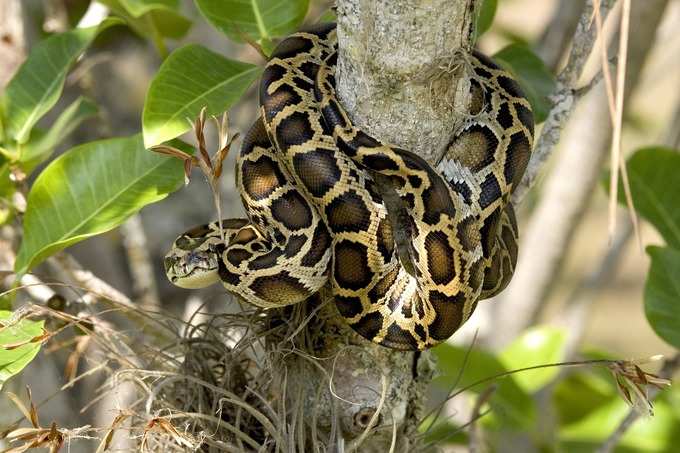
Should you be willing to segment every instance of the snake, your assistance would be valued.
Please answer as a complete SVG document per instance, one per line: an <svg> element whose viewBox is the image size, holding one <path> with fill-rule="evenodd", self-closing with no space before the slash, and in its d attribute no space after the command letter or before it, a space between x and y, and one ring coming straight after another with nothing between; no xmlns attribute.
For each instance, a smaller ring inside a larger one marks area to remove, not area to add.
<svg viewBox="0 0 680 453"><path fill-rule="evenodd" d="M201 288L220 281L229 292L260 308L279 307L303 302L329 284L338 313L356 333L377 344L399 350L424 350L449 339L473 313L479 301L496 295L508 285L517 261L518 228L511 197L523 176L531 154L534 126L532 107L519 84L508 71L477 50L466 54L464 59L470 86L466 114L452 135L441 160L434 166L414 153L378 140L354 125L335 92L335 71L338 54L336 24L323 24L291 35L279 43L266 64L259 84L260 114L245 136L235 168L236 185L248 219L226 219L190 229L176 238L164 261L166 275L173 284L185 288ZM397 194L400 216L389 215L384 185ZM404 246L397 245L396 228L408 238Z"/></svg>

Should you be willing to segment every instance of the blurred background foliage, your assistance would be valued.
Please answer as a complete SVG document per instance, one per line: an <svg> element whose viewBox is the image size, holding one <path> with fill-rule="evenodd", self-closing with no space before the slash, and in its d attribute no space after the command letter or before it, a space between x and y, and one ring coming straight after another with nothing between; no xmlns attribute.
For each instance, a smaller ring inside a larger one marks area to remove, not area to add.
<svg viewBox="0 0 680 453"><path fill-rule="evenodd" d="M5 241L18 246L13 266L19 278L28 272L55 277L48 258L65 248L86 268L134 299L187 318L201 305L214 312L226 310L221 286L190 295L166 283L160 263L177 232L214 219L213 204L208 186L197 182L178 191L184 180L181 162L148 152L144 149L179 137L190 143L188 118L195 118L204 106L210 116L229 110L231 129L243 132L255 116L258 98L253 85L276 41L306 24L332 19L329 2L304 0L245 2L224 0L98 0L26 0L22 2L28 57L16 73L3 76L0 142L0 211ZM663 2L663 12L625 108L623 141L634 205L642 223L639 247L622 206L619 225L626 233L610 239L607 230L607 177L604 169L561 245L560 264L529 327L503 345L493 341L494 331L502 330L502 322L493 317L494 303L512 307L513 300L490 301L451 342L434 349L441 372L431 386L433 414L422 425L424 442L447 451L466 451L473 445L486 451L544 451L591 452L601 448L631 410L620 394L625 388L603 365L548 367L489 379L516 369L579 359L590 360L668 356L661 373L668 377L676 370L680 338L680 114L680 39L675 31L680 23L680 1ZM477 30L478 47L515 74L533 104L537 124L545 121L551 111L556 81L585 0L485 0L480 7ZM7 291L3 296L0 362L0 382L4 383L28 365L22 376L40 401L61 386L65 354L38 355L43 338L43 322L11 319L28 296ZM680 389L670 386L654 399L654 417L645 415L624 432L615 452L675 452L680 444ZM96 382L85 381L74 389L62 392L40 409L46 416L70 424L106 425L106 409L81 414L78 409L88 402ZM151 288L136 288L128 243L132 221L145 232L143 246L154 266ZM244 215L233 184L233 152L228 158L222 180L225 218ZM553 159L520 211L521 222L527 223L546 194L552 169L560 164ZM578 107L564 133L573 135L579 122L594 130L609 128L607 117L591 117L589 109ZM557 155L592 146L586 135L579 141L562 140ZM599 70L599 56L592 55L586 72L592 76ZM608 21L603 35L613 40L618 29ZM646 402L632 396L639 412L648 413ZM633 15L631 40L635 46L637 16ZM583 311L578 317L568 317L575 305ZM175 141L175 145L191 153L191 145ZM4 413L3 424L17 418ZM623 185L618 194L625 207ZM644 0L633 0L642 11Z"/></svg>

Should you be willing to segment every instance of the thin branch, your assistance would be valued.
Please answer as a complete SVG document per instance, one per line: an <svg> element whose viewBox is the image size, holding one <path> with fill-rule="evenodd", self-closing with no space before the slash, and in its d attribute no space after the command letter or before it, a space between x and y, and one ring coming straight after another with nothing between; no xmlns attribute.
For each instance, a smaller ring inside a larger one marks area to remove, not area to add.
<svg viewBox="0 0 680 453"><path fill-rule="evenodd" d="M161 344L166 344L171 341L173 337L159 325L154 325L153 317L149 316L127 296L88 270L84 269L72 256L63 251L47 259L47 264L64 276L64 280L73 282L75 287L84 289L88 293L81 299L86 303L91 303L96 299L105 302L109 301L117 308L126 308L126 316L140 328L149 334Z"/></svg>
<svg viewBox="0 0 680 453"><path fill-rule="evenodd" d="M618 188L618 175L620 169L627 204L634 230L642 251L642 243L637 216L633 204L625 162L622 155L621 146L622 125L623 119L628 42L631 0L623 0L623 7L619 37L619 63L617 67L617 85L614 120L612 135L611 169L610 178L609 223L609 237L613 237L616 227L616 211ZM605 57L603 71L609 70Z"/></svg>
<svg viewBox="0 0 680 453"><path fill-rule="evenodd" d="M133 291L140 304L143 309L151 310L160 308L160 304L157 287L148 249L147 239L140 216L133 216L121 226L121 232L131 274L133 281Z"/></svg>

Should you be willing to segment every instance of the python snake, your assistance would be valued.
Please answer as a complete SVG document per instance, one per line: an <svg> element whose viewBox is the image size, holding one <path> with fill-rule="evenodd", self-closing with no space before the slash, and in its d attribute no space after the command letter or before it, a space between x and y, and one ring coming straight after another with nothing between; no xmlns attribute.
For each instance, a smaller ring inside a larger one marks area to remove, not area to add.
<svg viewBox="0 0 680 453"><path fill-rule="evenodd" d="M226 289L258 307L276 307L303 302L329 281L338 311L355 331L371 341L394 349L423 350L446 340L472 315L478 300L496 295L509 283L517 258L517 227L510 196L527 167L533 140L533 113L516 80L487 57L476 52L466 58L470 72L469 114L453 135L442 160L435 169L414 153L380 142L354 126L336 98L334 72L338 49L334 24L291 35L277 46L264 71L260 85L260 116L246 135L236 166L236 183L249 219L223 219L224 242L217 222L189 230L177 238L165 259L167 277L178 286L195 289L221 280ZM375 182L377 175L391 182L406 214L407 251L398 251L385 202Z"/></svg>

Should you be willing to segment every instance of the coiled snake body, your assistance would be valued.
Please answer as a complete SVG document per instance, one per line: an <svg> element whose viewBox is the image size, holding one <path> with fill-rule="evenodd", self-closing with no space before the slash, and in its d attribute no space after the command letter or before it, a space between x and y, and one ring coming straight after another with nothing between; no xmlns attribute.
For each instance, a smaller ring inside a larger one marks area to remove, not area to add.
<svg viewBox="0 0 680 453"><path fill-rule="evenodd" d="M479 300L501 292L510 280L517 257L517 230L510 195L521 179L531 153L534 118L529 103L512 77L478 52L466 58L471 69L470 115L455 133L437 170L414 153L384 144L355 128L335 97L336 38L334 24L292 35L278 45L265 69L260 86L261 115L246 135L236 166L237 185L249 218L221 221L227 240L223 242L216 222L179 235L165 261L168 278L180 287L202 287L219 279L228 290L261 308L300 303L330 281L337 309L355 331L371 341L396 349L423 350L447 339L469 318ZM373 177L377 174L391 182L406 212L406 229L410 241L406 251L398 252L387 210Z"/></svg>

